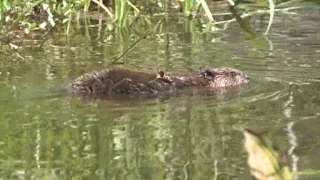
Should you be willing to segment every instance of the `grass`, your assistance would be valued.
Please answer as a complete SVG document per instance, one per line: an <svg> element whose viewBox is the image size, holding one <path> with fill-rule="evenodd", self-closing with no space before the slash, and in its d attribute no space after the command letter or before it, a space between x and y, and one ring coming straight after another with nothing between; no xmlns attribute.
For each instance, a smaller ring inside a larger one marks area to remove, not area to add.
<svg viewBox="0 0 320 180"><path fill-rule="evenodd" d="M43 4L48 4L53 16L55 21L59 21L62 17L62 19L66 20L62 22L72 21L73 13L82 11L87 12L99 8L106 12L107 16L111 18L115 23L118 27L123 27L127 26L129 21L134 18L140 15L140 13L150 13L150 11L145 11L150 8L151 10L151 14L162 13L168 13L168 8L173 2L180 5L180 8L184 7L184 14L189 15L192 13L197 13L197 8L199 4L205 12L210 21L214 20L205 0L201 0L197 3L199 1L191 0L186 0L180 4L177 0L167 1L169 0L163 0L158 2L151 0L145 0L141 2L137 1L136 0L137 4L132 3L130 0L113 0L114 7L107 7L103 2L107 1L93 0L80 0L76 1L56 0L0 0L0 18L3 26L8 22L8 19L13 18L9 15L13 15L15 17L23 17L19 22L24 22L33 21L24 16L27 14L41 15L34 11Z"/></svg>
<svg viewBox="0 0 320 180"><path fill-rule="evenodd" d="M95 11L105 12L104 16L109 19L108 23L118 28L126 28L130 27L139 19L144 18L148 19L157 16L167 17L171 15L186 16L190 18L198 18L207 25L205 27L211 27L220 24L227 24L236 20L235 16L232 20L216 21L212 11L214 4L208 4L209 0L157 0L143 0L139 1L127 0L114 0L111 7L106 6L112 1L102 0L78 0L74 1L60 0L0 0L0 30L3 37L17 27L21 30L27 32L39 29L43 30L47 35L55 26L64 27L67 36L71 31L71 26L74 26L76 20L84 13ZM242 17L252 16L256 13L270 13L269 22L265 32L266 35L271 28L274 16L274 12L279 10L274 0L257 0L255 4L242 3L243 0L224 0L225 3L234 8L241 9L243 13ZM281 4L286 4L297 0L281 0Z"/></svg>
<svg viewBox="0 0 320 180"><path fill-rule="evenodd" d="M203 12L209 21L215 21L206 0L186 0L182 1L174 0L164 0L156 1L152 0L136 1L136 5L129 0L113 0L114 7L108 7L103 3L108 1L94 0L80 0L76 1L56 0L30 0L32 1L24 0L0 0L0 16L3 25L8 14L8 13L13 12L18 13L20 17L27 13L32 13L33 9L40 4L47 3L52 11L56 18L56 19L60 19L59 15L62 16L69 21L71 21L73 16L69 12L77 12L82 11L86 12L97 9L97 7L101 8L115 23L118 27L126 27L129 23L127 22L143 13L150 13L145 10L151 9L151 14L155 14L168 13L168 8L173 4L179 5L176 9L180 8L185 15L188 16L195 14L198 14ZM270 17L273 17L273 13L275 1L271 0L257 0L258 4L269 4L270 12ZM232 6L236 4L241 4L242 0L239 0L235 2L232 0L224 0ZM27 7L23 6L28 3ZM28 21L27 18L23 20Z"/></svg>

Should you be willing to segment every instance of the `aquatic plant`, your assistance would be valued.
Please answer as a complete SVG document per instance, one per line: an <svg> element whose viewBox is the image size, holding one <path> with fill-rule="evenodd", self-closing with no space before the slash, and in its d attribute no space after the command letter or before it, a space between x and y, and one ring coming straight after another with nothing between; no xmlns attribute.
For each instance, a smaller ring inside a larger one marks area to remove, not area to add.
<svg viewBox="0 0 320 180"><path fill-rule="evenodd" d="M202 27L206 31L210 31L223 30L229 23L237 21L256 14L270 14L269 22L264 34L269 33L274 17L274 12L284 10L276 7L280 4L275 4L274 0L260 0L255 3L242 2L242 0L232 1L234 0L225 0L225 3L229 5L230 9L237 10L238 17L232 12L229 13L231 19L215 21L215 19L219 14L217 13L213 14L212 11L217 4L203 0L186 0L182 1L174 0L160 0L156 1L152 0L135 1L125 0L79 0L75 1L59 0L33 0L29 1L23 0L0 0L0 19L1 17L0 29L2 36L1 41L10 44L11 48L16 49L20 46L10 42L17 37L34 37L33 33L40 30L40 35L36 36L41 38L40 48L46 40L48 35L57 27L63 27L67 36L76 27L72 27L73 24L80 24L79 19L86 18L87 12L98 12L108 21L104 21L109 27L113 27L112 31L122 32L121 28L131 28L138 21L146 21L149 30L154 27L153 23L150 23L152 18L157 17L160 19L172 16L188 17L188 19L200 19ZM85 20L85 26L89 25L87 20ZM224 28L218 27L219 24L224 26ZM148 32L147 29L141 32ZM143 33L141 36L146 37ZM286 4L290 2L286 0ZM263 35L259 33L254 33L256 34Z"/></svg>
<svg viewBox="0 0 320 180"><path fill-rule="evenodd" d="M169 1L163 0L158 1L146 0L133 3L129 0L118 0L110 1L106 0L102 1L94 0L80 0L76 1L56 0L34 0L30 1L22 0L0 0L0 16L2 20L2 25L5 21L5 18L10 18L9 14L14 13L18 16L22 16L25 14L32 13L42 4L49 4L47 8L51 10L55 21L63 20L63 22L71 21L75 17L74 15L82 11L86 12L91 11L102 10L120 27L127 26L132 18L136 18L143 14L150 13L153 15L169 14L172 10L183 12L184 15L194 17L202 11L209 21L214 21L214 17L210 9L210 5L204 0L187 0L181 1L173 0ZM274 11L274 4L273 0L261 0L262 5L269 4L270 14ZM241 0L235 2L232 0L226 0L232 7L241 4ZM20 21L29 21L24 18Z"/></svg>
<svg viewBox="0 0 320 180"><path fill-rule="evenodd" d="M248 154L248 164L250 168L250 172L256 179L261 180L273 179L276 180L293 180L293 175L290 169L286 164L282 162L279 154L272 146L271 142L267 139L250 130L244 130L243 132L245 139L244 146Z"/></svg>

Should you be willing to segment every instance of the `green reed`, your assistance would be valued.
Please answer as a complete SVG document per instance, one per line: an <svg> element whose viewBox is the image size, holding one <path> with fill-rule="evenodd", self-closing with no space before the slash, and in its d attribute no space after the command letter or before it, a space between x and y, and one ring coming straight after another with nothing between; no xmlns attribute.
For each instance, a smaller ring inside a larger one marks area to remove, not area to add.
<svg viewBox="0 0 320 180"><path fill-rule="evenodd" d="M124 24L130 13L130 7L127 0L115 0L115 21L116 21L118 26L120 27L124 26Z"/></svg>
<svg viewBox="0 0 320 180"><path fill-rule="evenodd" d="M13 3L9 0L1 0L0 3L0 16L1 22L4 22L5 14L11 7L11 3Z"/></svg>
<svg viewBox="0 0 320 180"><path fill-rule="evenodd" d="M184 7L185 7L184 9L184 13L187 15L189 15L191 12L194 5L194 0L186 0L184 3Z"/></svg>
<svg viewBox="0 0 320 180"><path fill-rule="evenodd" d="M53 16L53 20L58 23L66 25L66 32L68 33L73 20L76 16L74 15L82 12L95 11L98 9L106 12L106 16L108 16L117 27L126 27L129 25L141 16L155 15L159 16L166 15L172 12L182 12L184 15L192 17L197 17L196 15L201 14L205 15L204 19L206 19L210 22L215 22L214 18L207 0L161 0L157 1L153 0L143 0L139 1L125 0L80 0L76 1L60 0L0 0L0 18L4 25L6 17L8 13L16 13L15 17L21 17L19 24L22 24L21 21L25 21L27 25L31 20L25 17L25 14L33 12L35 7L44 3L48 4ZM261 9L268 8L270 16L269 24L266 33L267 33L271 26L276 5L274 0L257 0L255 4ZM245 4L241 4L243 0L224 0L231 6L235 4L236 7L247 9L254 6ZM107 4L112 4L112 7L107 7ZM38 22L38 25L43 22ZM173 11L170 9L177 9Z"/></svg>

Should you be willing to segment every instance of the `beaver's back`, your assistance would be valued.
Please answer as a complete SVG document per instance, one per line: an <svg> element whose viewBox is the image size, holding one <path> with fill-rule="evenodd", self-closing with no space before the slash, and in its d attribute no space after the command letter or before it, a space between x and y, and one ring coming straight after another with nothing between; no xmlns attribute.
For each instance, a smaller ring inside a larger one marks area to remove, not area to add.
<svg viewBox="0 0 320 180"><path fill-rule="evenodd" d="M81 76L68 85L67 84L66 91L73 93L79 93L107 95L114 94L126 94L130 96L134 96L156 94L159 92L168 92L173 90L191 86L207 87L211 92L219 88L231 87L248 83L248 79L246 75L240 71L230 68L208 68L200 70L188 75L177 76L173 76L161 74L154 73L118 68L113 68L111 69L104 69L100 71L94 71Z"/></svg>

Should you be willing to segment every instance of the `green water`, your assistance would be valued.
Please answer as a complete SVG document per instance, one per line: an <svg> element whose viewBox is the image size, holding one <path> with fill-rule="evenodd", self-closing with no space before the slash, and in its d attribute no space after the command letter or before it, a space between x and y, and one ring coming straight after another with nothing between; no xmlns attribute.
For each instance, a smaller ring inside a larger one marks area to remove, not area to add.
<svg viewBox="0 0 320 180"><path fill-rule="evenodd" d="M282 153L287 154L288 163L294 172L312 172L299 176L300 179L319 179L320 175L317 171L320 167L320 57L320 18L318 10L307 10L308 14L301 10L295 15L278 14L269 34L265 37L253 38L252 33L243 31L237 22L230 23L226 30L214 31L203 28L200 21L174 18L164 21L157 33L140 42L120 60L124 65L110 65L110 62L124 51L141 36L134 28L128 30L109 32L103 24L100 29L98 21L92 21L92 26L75 27L68 39L57 33L51 36L41 50L25 47L18 51L1 50L0 57L0 179L147 179L249 179L250 176L246 161L247 155L243 148L243 138L240 128L246 128L265 133L274 143ZM62 87L82 73L113 66L117 66L155 71L160 68L169 73L187 73L204 66L211 67L219 67L224 66L236 68L248 73L251 78L250 86L245 90L211 95L187 93L165 99L133 100L124 101L87 99L57 94L56 90ZM250 18L250 22L257 31L263 33L267 25L268 15ZM148 30L142 26L139 30Z"/></svg>

